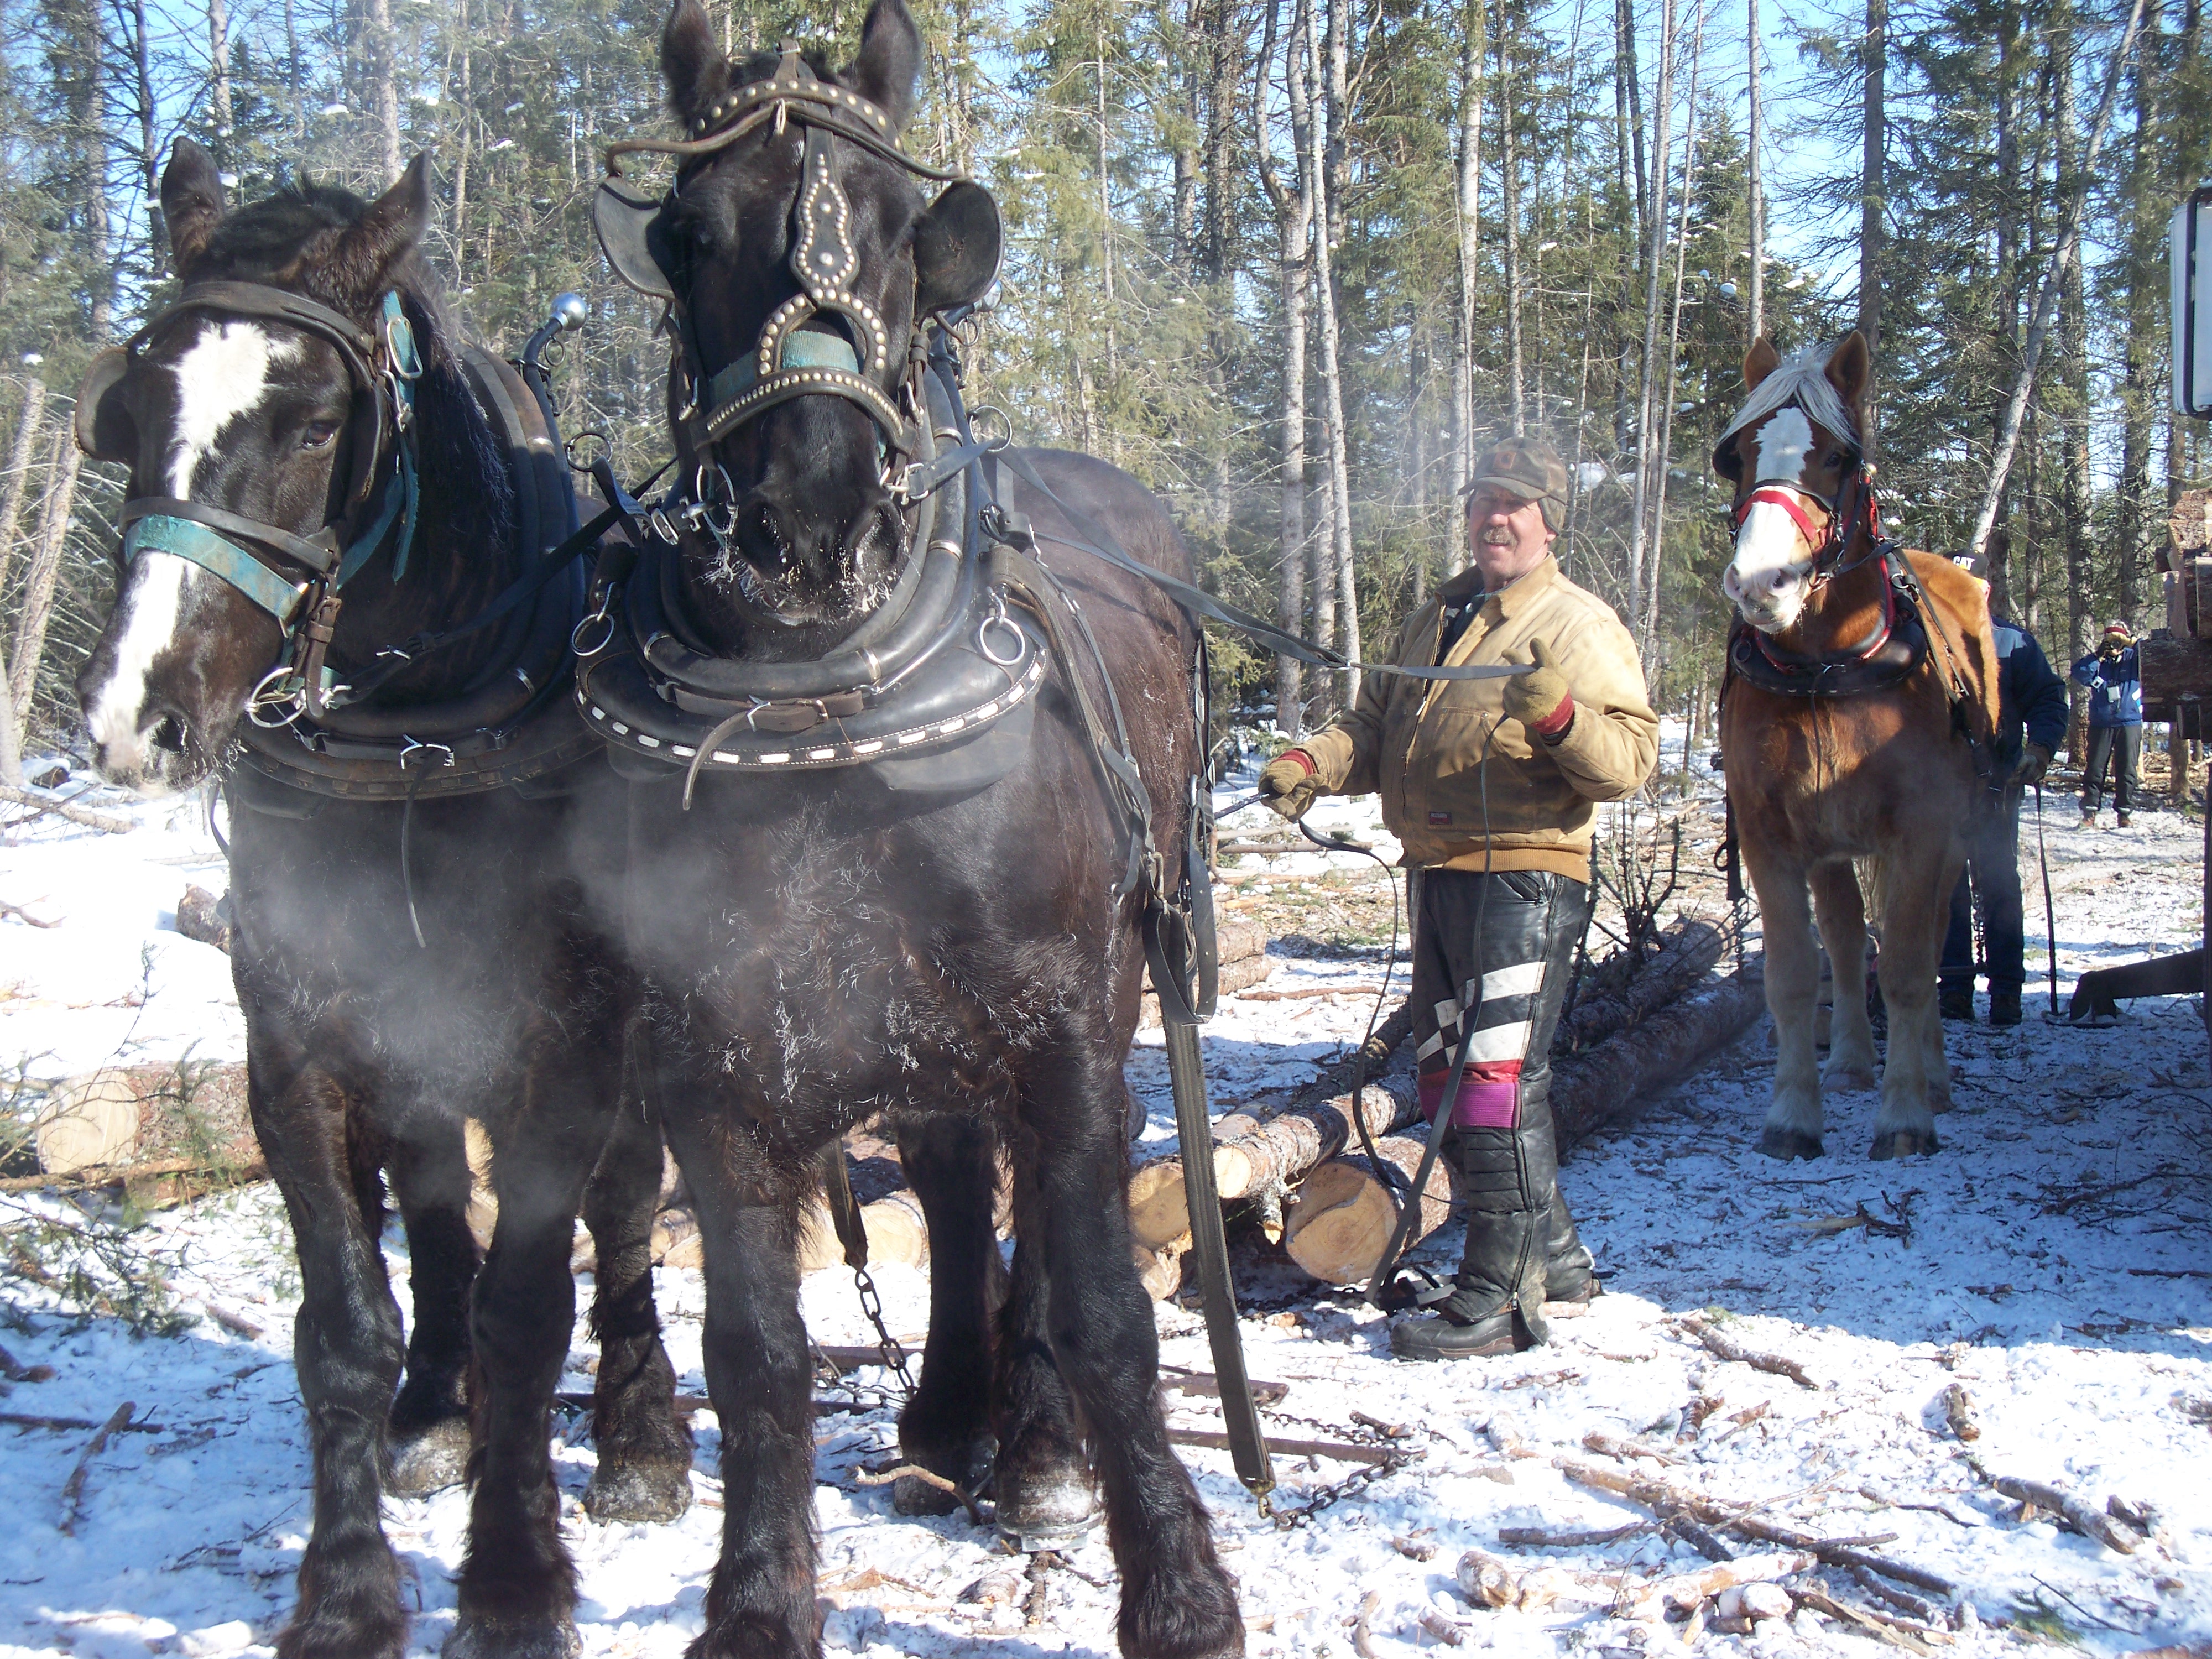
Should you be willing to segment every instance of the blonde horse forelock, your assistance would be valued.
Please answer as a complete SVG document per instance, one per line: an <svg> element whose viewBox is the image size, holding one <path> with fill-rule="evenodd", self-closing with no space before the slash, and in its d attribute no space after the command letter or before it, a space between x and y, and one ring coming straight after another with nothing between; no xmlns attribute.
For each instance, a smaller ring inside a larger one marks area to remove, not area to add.
<svg viewBox="0 0 2212 1659"><path fill-rule="evenodd" d="M1814 422L1856 445L1859 441L1856 418L1827 378L1825 370L1829 354L1816 345L1800 349L1763 379L1721 435L1722 442L1793 401Z"/></svg>

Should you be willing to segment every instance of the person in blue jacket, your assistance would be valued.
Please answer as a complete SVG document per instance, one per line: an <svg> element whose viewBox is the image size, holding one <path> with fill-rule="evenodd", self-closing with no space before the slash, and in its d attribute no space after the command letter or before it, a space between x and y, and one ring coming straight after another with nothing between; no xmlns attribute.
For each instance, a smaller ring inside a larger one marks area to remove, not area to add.
<svg viewBox="0 0 2212 1659"><path fill-rule="evenodd" d="M2032 635L2008 622L1994 622L1994 643L1999 659L1999 729L1993 755L1999 795L1972 834L1969 862L1952 896L1949 927L1939 972L1939 1009L1943 1018L1971 1022L1974 1018L1974 913L1981 914L1991 1025L2019 1024L2024 970L2023 908L2017 853L2019 817L2024 788L2040 781L2066 729L2070 709L2065 686Z"/></svg>
<svg viewBox="0 0 2212 1659"><path fill-rule="evenodd" d="M2072 678L2088 690L2088 739L2081 800L2083 828L2094 827L2108 764L2112 771L2111 791L2119 828L2129 828L2141 747L2143 719L2137 644L2126 622L2117 619L2106 626L2098 650L2073 665Z"/></svg>

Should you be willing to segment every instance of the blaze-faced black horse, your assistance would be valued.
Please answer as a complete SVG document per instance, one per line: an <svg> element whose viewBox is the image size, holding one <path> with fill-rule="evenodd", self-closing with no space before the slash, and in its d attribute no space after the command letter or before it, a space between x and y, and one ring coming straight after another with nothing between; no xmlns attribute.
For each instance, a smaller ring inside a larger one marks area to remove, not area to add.
<svg viewBox="0 0 2212 1659"><path fill-rule="evenodd" d="M1121 1583L1121 1646L1148 1659L1241 1653L1243 1626L1197 1492L1169 1448L1157 1395L1154 1315L1133 1263L1126 1205L1125 1058L1139 1012L1143 907L1161 881L1155 848L1182 848L1199 763L1193 627L1146 577L1082 550L1106 535L1138 562L1187 577L1189 556L1161 507L1129 476L1085 456L1032 450L1003 457L995 504L969 484L935 497L926 457L962 443L944 337L926 365L923 322L977 299L996 270L997 219L976 185L958 182L927 204L896 139L913 107L922 43L902 0L875 0L856 59L840 73L794 51L731 60L695 0L678 0L664 33L661 62L683 141L649 144L681 161L667 200L601 234L624 276L668 297L682 353L670 405L686 496L659 515L668 536L627 577L603 653L585 647L579 701L618 754L660 776L634 789L624 915L635 960L658 994L643 1048L665 1132L700 1208L707 1283L705 1376L720 1422L725 1534L693 1659L817 1653L807 1340L798 1307L793 1217L827 1148L861 1115L884 1114L931 1220L933 1306L921 1382L900 1425L907 1457L963 1480L979 1438L996 1437L993 1489L1002 1527L1065 1516L1095 1469ZM994 1156L1012 1165L1013 1284L994 1327L986 1306ZM1026 547L1036 554L988 566L976 550L979 519Z"/></svg>
<svg viewBox="0 0 2212 1659"><path fill-rule="evenodd" d="M395 1659L407 1646L398 1564L380 1526L387 1445L407 1473L471 1443L471 1540L448 1656L569 1654L574 1591L548 1452L550 1405L572 1334L571 1234L581 1195L598 1248L599 1473L586 1504L603 1518L671 1518L688 1504L690 1455L652 1305L647 1242L661 1171L658 1131L633 1108L617 1115L624 1030L636 999L574 872L619 854L619 787L570 707L562 663L582 594L575 574L419 660L382 653L481 614L574 519L564 471L520 378L455 339L417 250L431 205L423 161L374 204L309 185L228 213L211 159L180 141L161 191L183 291L126 349L103 356L80 399L79 441L131 469L124 573L116 608L78 684L100 769L111 779L155 790L186 786L221 764L230 800L234 978L247 1026L252 1118L294 1226L303 1285L295 1352L313 1455L313 1524L281 1652L289 1659ZM481 1120L493 1140L498 1222L482 1262L466 1224L463 1118ZM387 1180L407 1225L415 1322L405 1346L381 1250ZM307 641L306 679L269 671ZM341 686L383 683L349 707Z"/></svg>

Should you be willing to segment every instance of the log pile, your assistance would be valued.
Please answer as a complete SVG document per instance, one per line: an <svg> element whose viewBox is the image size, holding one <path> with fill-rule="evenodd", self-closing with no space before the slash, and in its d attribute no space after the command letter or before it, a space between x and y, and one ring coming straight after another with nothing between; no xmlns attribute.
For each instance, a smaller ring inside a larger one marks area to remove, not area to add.
<svg viewBox="0 0 2212 1659"><path fill-rule="evenodd" d="M1218 992L1223 997L1252 988L1267 977L1274 964L1266 952L1267 939L1262 927L1256 921L1224 919L1218 926ZM1158 1027L1159 1021L1158 1002L1147 977L1139 1022L1143 1028Z"/></svg>
<svg viewBox="0 0 2212 1659"><path fill-rule="evenodd" d="M131 1203L143 1209L173 1204L216 1188L264 1178L266 1173L247 1109L245 1067L240 1064L185 1060L177 1063L106 1067L53 1085L30 1122L25 1151L35 1156L39 1173L7 1176L0 1186L11 1191L59 1184L88 1187L122 1183Z"/></svg>
<svg viewBox="0 0 2212 1659"><path fill-rule="evenodd" d="M1590 981L1561 1019L1551 1051L1555 1058L1583 1052L1676 1002L1704 980L1720 960L1724 941L1720 929L1705 921L1680 919L1660 936L1658 951L1620 984L1606 984L1604 966L1589 975Z"/></svg>

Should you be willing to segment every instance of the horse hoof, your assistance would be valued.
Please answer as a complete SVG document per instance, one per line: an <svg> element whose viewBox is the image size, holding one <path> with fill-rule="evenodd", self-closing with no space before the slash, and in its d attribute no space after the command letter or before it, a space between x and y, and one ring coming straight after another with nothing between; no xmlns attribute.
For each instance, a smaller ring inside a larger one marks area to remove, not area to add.
<svg viewBox="0 0 2212 1659"><path fill-rule="evenodd" d="M1870 1091L1877 1086L1874 1073L1870 1069L1858 1066L1832 1068L1822 1075L1821 1085L1824 1094Z"/></svg>
<svg viewBox="0 0 2212 1659"><path fill-rule="evenodd" d="M1796 1158L1815 1159L1824 1155L1820 1136L1798 1130L1768 1124L1763 1128L1758 1149L1764 1155L1786 1162Z"/></svg>
<svg viewBox="0 0 2212 1659"><path fill-rule="evenodd" d="M441 1649L442 1659L576 1659L582 1650L580 1638L568 1619L523 1621L464 1614Z"/></svg>
<svg viewBox="0 0 2212 1659"><path fill-rule="evenodd" d="M395 1607L389 1616L356 1621L342 1620L320 1614L295 1620L277 1636L274 1646L279 1659L400 1659L408 1650L408 1620Z"/></svg>
<svg viewBox="0 0 2212 1659"><path fill-rule="evenodd" d="M1090 1482L1070 1472L1054 1472L1041 1479L1018 1479L1001 1470L994 1479L995 1520L998 1534L1024 1553L1062 1549L1083 1539L1097 1522L1098 1510Z"/></svg>
<svg viewBox="0 0 2212 1659"><path fill-rule="evenodd" d="M618 1522L668 1522L679 1519L688 1510L693 1498L689 1463L679 1466L601 1462L595 1471L580 1501L586 1515L600 1525Z"/></svg>
<svg viewBox="0 0 2212 1659"><path fill-rule="evenodd" d="M1932 1127L1925 1132L1905 1129L1887 1131L1876 1134L1870 1149L1870 1158L1876 1161L1932 1154L1940 1150L1940 1144Z"/></svg>
<svg viewBox="0 0 2212 1659"><path fill-rule="evenodd" d="M465 1419L450 1419L404 1437L394 1433L390 1441L391 1474L386 1490L390 1496L420 1498L463 1483L470 1450L470 1431Z"/></svg>

